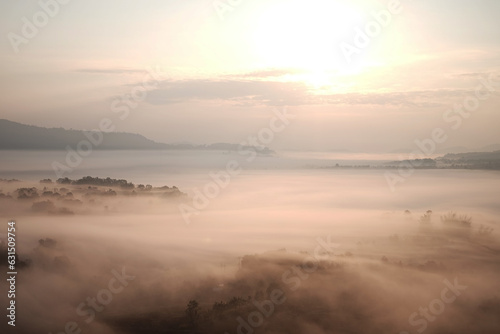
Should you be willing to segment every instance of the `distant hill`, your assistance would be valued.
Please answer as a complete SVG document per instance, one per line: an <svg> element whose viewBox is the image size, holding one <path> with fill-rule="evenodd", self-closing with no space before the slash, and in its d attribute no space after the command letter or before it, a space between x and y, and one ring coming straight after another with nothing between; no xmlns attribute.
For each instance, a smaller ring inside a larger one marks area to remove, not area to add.
<svg viewBox="0 0 500 334"><path fill-rule="evenodd" d="M0 149L9 150L23 150L27 149L40 150L64 150L68 144L74 148L81 141L87 139L82 131L74 130L68 130L61 128L48 128L26 125L6 120L0 120ZM102 144L95 147L95 149L110 150L133 149L165 149L169 146L165 144L157 143L142 136L137 134L125 133L106 133Z"/></svg>
<svg viewBox="0 0 500 334"><path fill-rule="evenodd" d="M422 159L406 160L403 162L408 162L416 168L425 169L471 169L496 170L500 170L500 150L490 152L479 152L457 153L450 153L435 159ZM402 161L393 161L383 164L383 166L397 168Z"/></svg>
<svg viewBox="0 0 500 334"><path fill-rule="evenodd" d="M77 130L69 130L61 128L46 128L22 124L3 119L0 119L0 150L65 150L68 145L74 148L83 140L88 140L83 131ZM141 135L137 134L121 132L113 132L109 133L105 133L101 145L93 145L93 149L102 150L211 150L234 151L241 149L240 144L220 143L205 145L179 144L168 144L155 142ZM259 154L268 155L276 153L265 146L257 148L253 147ZM250 146L246 146L245 149L253 148Z"/></svg>
<svg viewBox="0 0 500 334"><path fill-rule="evenodd" d="M454 154L446 154L445 156L435 159L438 165L446 166L454 168L486 169L500 170L500 150L490 152L474 152Z"/></svg>
<svg viewBox="0 0 500 334"><path fill-rule="evenodd" d="M473 152L453 154L447 154L444 156L437 159L438 160L445 161L476 162L480 162L489 161L491 162L496 161L500 161L500 150L490 152Z"/></svg>

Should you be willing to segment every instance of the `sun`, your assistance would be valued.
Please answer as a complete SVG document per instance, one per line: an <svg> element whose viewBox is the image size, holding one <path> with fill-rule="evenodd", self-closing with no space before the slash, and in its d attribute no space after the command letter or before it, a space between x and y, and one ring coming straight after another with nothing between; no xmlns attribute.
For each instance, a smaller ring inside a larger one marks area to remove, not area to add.
<svg viewBox="0 0 500 334"><path fill-rule="evenodd" d="M327 85L332 83L328 73L333 72L341 72L349 70L349 64L339 57L339 45L341 41L350 39L355 25L361 23L363 18L358 8L349 5L349 1L323 0L311 0L306 2L297 0L281 1L271 1L264 6L256 19L253 37L253 51L262 66L272 68L286 67L300 69L307 73L304 77L304 81L313 85Z"/></svg>
<svg viewBox="0 0 500 334"><path fill-rule="evenodd" d="M304 73L301 80L316 89L320 89L326 87L328 87L332 85L332 76L327 73L323 71L309 71Z"/></svg>

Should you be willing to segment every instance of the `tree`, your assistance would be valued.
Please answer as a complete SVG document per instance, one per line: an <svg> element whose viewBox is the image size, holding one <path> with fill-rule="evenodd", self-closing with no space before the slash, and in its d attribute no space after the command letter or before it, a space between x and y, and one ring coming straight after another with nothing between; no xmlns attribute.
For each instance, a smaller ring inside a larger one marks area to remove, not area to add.
<svg viewBox="0 0 500 334"><path fill-rule="evenodd" d="M441 220L444 226L447 230L449 234L458 237L463 237L468 238L471 233L472 222L472 218L466 215L459 215L453 212L449 212L448 214L441 216Z"/></svg>
<svg viewBox="0 0 500 334"><path fill-rule="evenodd" d="M421 233L428 233L432 231L432 226L431 222L432 216L432 212L431 210L427 210L427 212L419 218L419 220L420 226L419 226Z"/></svg>
<svg viewBox="0 0 500 334"><path fill-rule="evenodd" d="M195 300L190 300L185 311L188 318L190 324L195 327L197 324L200 318L201 309L198 302Z"/></svg>

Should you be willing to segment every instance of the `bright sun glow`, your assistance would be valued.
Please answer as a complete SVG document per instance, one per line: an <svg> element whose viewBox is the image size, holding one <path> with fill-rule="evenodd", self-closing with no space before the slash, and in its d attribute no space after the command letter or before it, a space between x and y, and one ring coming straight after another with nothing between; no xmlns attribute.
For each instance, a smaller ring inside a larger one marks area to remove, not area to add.
<svg viewBox="0 0 500 334"><path fill-rule="evenodd" d="M291 1L282 1L266 5L258 18L254 36L255 49L263 64L268 67L281 67L301 69L306 72L300 79L314 87L333 85L331 73L346 74L353 71L341 56L338 45L342 41L352 39L353 28L361 22L362 16L356 8L346 5L347 1L323 0L313 0L307 2L295 0ZM353 72L359 72L358 68Z"/></svg>

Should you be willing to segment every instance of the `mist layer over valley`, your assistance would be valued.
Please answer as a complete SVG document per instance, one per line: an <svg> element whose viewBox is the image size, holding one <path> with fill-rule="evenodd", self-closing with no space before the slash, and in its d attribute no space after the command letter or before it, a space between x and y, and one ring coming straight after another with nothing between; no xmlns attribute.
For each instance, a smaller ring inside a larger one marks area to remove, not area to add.
<svg viewBox="0 0 500 334"><path fill-rule="evenodd" d="M152 0L25 0L0 2L0 191L0 330L0 334L500 334L500 19L499 0L308 0L200 0L178 1Z"/></svg>
<svg viewBox="0 0 500 334"><path fill-rule="evenodd" d="M499 327L500 294L500 246L498 241L500 180L496 171L436 170L419 170L394 191L389 188L383 170L324 170L282 167L285 163L277 158L262 157L252 168L243 168L212 196L204 190L224 168L228 157L224 155L204 165L202 159L193 157L193 168L175 171L176 160L170 157L165 164L127 158L126 153L111 160L96 157L67 177L74 181L88 174L102 179L88 178L74 183L38 182L55 176L37 165L3 165L0 204L2 221L16 219L18 264L17 291L17 333L72 333L206 333L495 333ZM5 180L15 177L12 169L24 169L18 182ZM124 178L128 182L101 184L107 178ZM181 206L195 208L187 221ZM200 192L208 202L202 207L196 205ZM295 166L304 166L308 161L302 161ZM6 281L0 287L7 290Z"/></svg>

